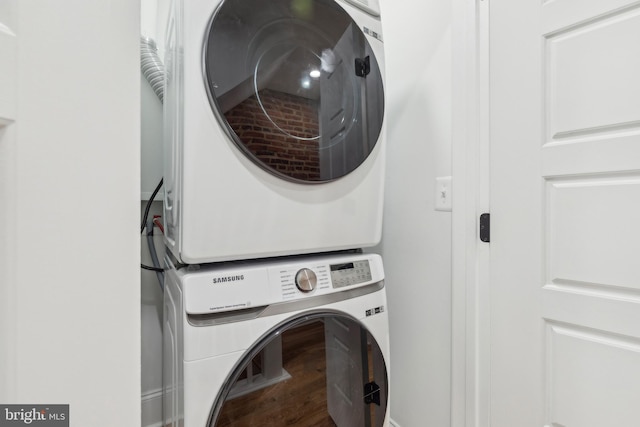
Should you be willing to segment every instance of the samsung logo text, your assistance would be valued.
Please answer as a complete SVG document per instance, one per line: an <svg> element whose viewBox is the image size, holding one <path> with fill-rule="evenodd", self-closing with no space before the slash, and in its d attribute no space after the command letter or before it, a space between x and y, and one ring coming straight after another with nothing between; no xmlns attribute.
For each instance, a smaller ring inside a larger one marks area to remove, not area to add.
<svg viewBox="0 0 640 427"><path fill-rule="evenodd" d="M237 275L233 276L229 276L217 277L213 278L213 284L226 283L245 280L244 279L244 275Z"/></svg>

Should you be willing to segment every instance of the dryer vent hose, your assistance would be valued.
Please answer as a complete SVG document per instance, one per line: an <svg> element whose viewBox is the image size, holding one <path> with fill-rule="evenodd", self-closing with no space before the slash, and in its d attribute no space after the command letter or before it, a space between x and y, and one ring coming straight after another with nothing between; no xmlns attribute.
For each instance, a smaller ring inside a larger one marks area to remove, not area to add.
<svg viewBox="0 0 640 427"><path fill-rule="evenodd" d="M161 102L163 102L164 90L164 66L158 55L156 43L153 39L141 36L141 70L146 79L149 83Z"/></svg>

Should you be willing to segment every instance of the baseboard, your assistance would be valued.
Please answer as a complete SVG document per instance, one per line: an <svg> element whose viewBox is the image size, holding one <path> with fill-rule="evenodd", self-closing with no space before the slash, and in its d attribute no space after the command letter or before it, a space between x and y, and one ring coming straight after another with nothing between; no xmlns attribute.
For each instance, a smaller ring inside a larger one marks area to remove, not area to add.
<svg viewBox="0 0 640 427"><path fill-rule="evenodd" d="M141 403L141 427L162 427L162 389L148 391L142 394Z"/></svg>
<svg viewBox="0 0 640 427"><path fill-rule="evenodd" d="M398 423L391 419L389 420L390 424L390 427L401 427Z"/></svg>

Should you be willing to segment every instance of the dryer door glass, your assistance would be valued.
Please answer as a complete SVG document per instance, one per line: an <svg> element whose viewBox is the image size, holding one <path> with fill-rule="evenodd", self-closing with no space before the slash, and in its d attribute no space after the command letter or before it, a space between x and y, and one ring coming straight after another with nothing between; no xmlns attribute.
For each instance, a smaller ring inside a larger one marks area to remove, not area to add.
<svg viewBox="0 0 640 427"><path fill-rule="evenodd" d="M297 318L274 329L244 355L229 377L212 411L209 426L341 426L356 427L383 426L386 414L388 392L386 367L382 351L371 333L358 320L333 313L318 313Z"/></svg>
<svg viewBox="0 0 640 427"><path fill-rule="evenodd" d="M300 182L324 182L339 178L355 170L372 152L381 135L384 107L382 75L372 48L362 30L345 10L332 0L224 0L213 16L207 34L204 52L205 79L213 112L233 142L260 167L282 178Z"/></svg>

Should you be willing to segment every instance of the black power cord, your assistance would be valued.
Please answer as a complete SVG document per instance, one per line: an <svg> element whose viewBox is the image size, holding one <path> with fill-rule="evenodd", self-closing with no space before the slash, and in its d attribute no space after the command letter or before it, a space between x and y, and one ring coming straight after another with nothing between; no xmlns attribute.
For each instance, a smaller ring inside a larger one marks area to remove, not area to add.
<svg viewBox="0 0 640 427"><path fill-rule="evenodd" d="M141 234L143 233L146 226L149 213L152 203L163 184L163 177L159 182L148 201L147 202L143 216L141 226ZM141 264L141 268L147 270L159 272L163 272L165 271L161 268L154 267ZM147 231L153 234L153 229Z"/></svg>
<svg viewBox="0 0 640 427"><path fill-rule="evenodd" d="M163 177L159 182L152 194L150 198L147 202L143 216L141 224L141 234L142 234L146 225L150 208L156 196L163 184Z"/></svg>

